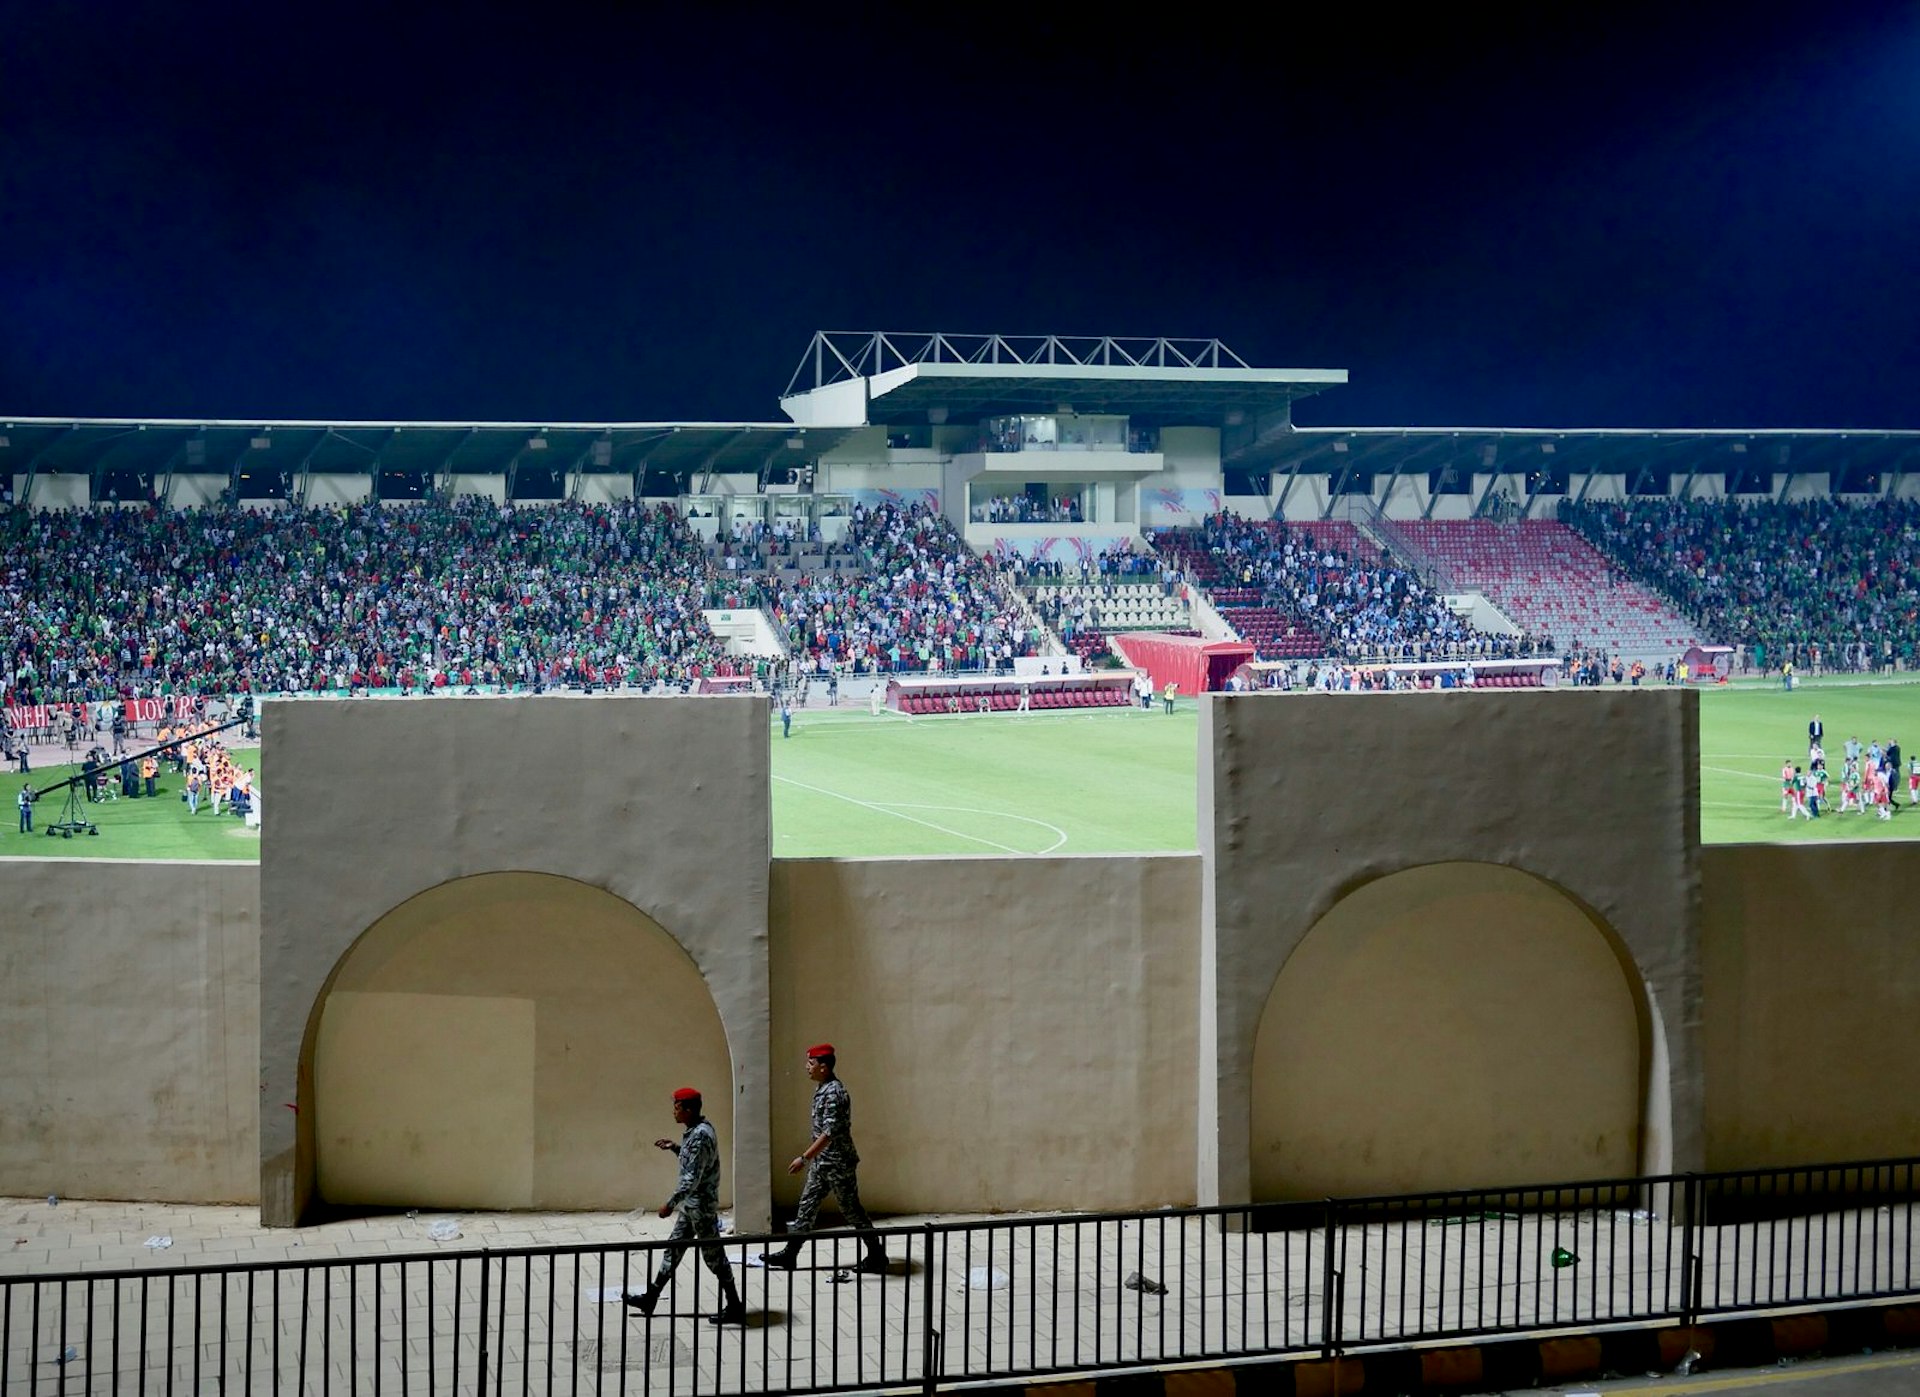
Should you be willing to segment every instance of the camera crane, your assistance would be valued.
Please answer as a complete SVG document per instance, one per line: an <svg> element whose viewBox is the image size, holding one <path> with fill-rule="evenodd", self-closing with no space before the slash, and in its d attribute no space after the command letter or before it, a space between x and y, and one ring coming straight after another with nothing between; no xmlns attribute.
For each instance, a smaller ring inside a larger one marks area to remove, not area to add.
<svg viewBox="0 0 1920 1397"><path fill-rule="evenodd" d="M77 834L98 836L98 827L86 817L81 793L89 779L110 768L126 764L135 764L149 757L155 758L203 738L238 727L250 726L255 720L251 711L187 736L178 737L139 752L102 762L95 762L90 755L82 772L33 793L31 799L35 800L64 791L66 795L60 819L46 825L46 835L70 838Z"/></svg>

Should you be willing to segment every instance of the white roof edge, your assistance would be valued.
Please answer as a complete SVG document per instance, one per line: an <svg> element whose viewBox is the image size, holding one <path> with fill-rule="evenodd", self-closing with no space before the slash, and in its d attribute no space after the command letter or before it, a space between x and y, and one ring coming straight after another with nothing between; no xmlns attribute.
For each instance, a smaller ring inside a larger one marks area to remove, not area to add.
<svg viewBox="0 0 1920 1397"><path fill-rule="evenodd" d="M1662 436L1745 439L1818 435L1840 437L1897 438L1912 437L1920 440L1920 429L1878 428L1709 428L1678 427L1650 428L1546 427L1508 427L1486 426L1417 427L1349 426L1312 427L1294 426L1291 431L1298 436L1335 436L1344 435L1385 436L1504 435L1548 438L1581 437L1625 437Z"/></svg>
<svg viewBox="0 0 1920 1397"><path fill-rule="evenodd" d="M703 430L776 430L790 433L806 429L792 422L766 421L744 422L714 421L613 421L609 422L373 420L236 418L118 418L14 415L0 417L0 429L10 426L213 428L365 429L562 431Z"/></svg>
<svg viewBox="0 0 1920 1397"><path fill-rule="evenodd" d="M911 377L996 378L1108 378L1117 381L1155 381L1239 383L1308 383L1343 384L1349 381L1347 369L1313 369L1112 365L928 362L905 365L878 376L904 380Z"/></svg>

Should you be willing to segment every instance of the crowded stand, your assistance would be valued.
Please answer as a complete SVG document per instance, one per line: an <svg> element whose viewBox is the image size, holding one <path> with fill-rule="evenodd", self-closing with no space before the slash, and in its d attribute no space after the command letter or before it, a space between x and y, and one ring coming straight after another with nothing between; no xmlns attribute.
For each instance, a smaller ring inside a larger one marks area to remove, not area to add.
<svg viewBox="0 0 1920 1397"><path fill-rule="evenodd" d="M999 669L1017 658L1039 654L1039 637L1017 602L945 519L924 505L888 503L855 507L846 543L866 560L867 572L811 572L775 585L768 608L789 639L795 665L804 671L866 673Z"/></svg>
<svg viewBox="0 0 1920 1397"><path fill-rule="evenodd" d="M1154 547L1179 565L1240 637L1254 644L1260 660L1275 660L1325 656L1355 660L1423 660L1458 657L1511 658L1550 650L1550 643L1525 636L1495 635L1477 631L1453 612L1444 598L1371 544L1352 525L1333 522L1294 527L1273 520L1253 520L1223 512L1209 517L1197 528L1158 530Z"/></svg>
<svg viewBox="0 0 1920 1397"><path fill-rule="evenodd" d="M7 704L189 694L334 692L587 684L687 687L704 675L732 673L735 663L703 621L702 607L749 604L716 569L672 506L564 503L525 509L470 496L456 502L282 511L113 509L66 512L10 511L0 518L0 628Z"/></svg>
<svg viewBox="0 0 1920 1397"><path fill-rule="evenodd" d="M1560 518L1598 548L1628 577L1659 592L1695 618L1702 631L1747 648L1755 667L1884 671L1913 667L1920 645L1920 501L1885 499L1856 506L1829 498L1790 502L1646 498L1627 502L1565 503Z"/></svg>

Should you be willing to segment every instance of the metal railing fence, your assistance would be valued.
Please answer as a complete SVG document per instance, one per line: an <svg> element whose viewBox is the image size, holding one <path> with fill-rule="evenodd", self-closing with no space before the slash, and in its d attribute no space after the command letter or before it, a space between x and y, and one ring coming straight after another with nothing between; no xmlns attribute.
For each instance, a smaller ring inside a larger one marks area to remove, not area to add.
<svg viewBox="0 0 1920 1397"><path fill-rule="evenodd" d="M1430 1340L1697 1320L1744 1311L1862 1302L1920 1293L1913 1234L1920 1158L1873 1162L1214 1208L980 1220L881 1229L890 1262L885 1274L862 1273L854 1233L817 1233L792 1271L738 1265L777 1239L723 1239L748 1310L745 1325L711 1325L721 1292L696 1250L665 1242L387 1254L207 1267L0 1277L0 1393L650 1394L821 1393L880 1387L934 1389L952 1383L1410 1344ZM685 1255L651 1317L626 1307L673 1246Z"/></svg>

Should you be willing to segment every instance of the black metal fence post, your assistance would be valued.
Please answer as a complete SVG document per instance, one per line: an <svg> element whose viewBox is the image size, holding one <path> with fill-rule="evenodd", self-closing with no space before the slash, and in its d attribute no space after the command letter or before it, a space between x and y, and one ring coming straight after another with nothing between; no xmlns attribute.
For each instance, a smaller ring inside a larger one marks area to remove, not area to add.
<svg viewBox="0 0 1920 1397"><path fill-rule="evenodd" d="M1701 1302L1700 1211L1702 1204L1702 1191L1699 1175L1690 1173L1681 1179L1682 1215L1682 1258L1680 1284L1680 1321L1683 1327L1690 1328L1697 1322Z"/></svg>
<svg viewBox="0 0 1920 1397"><path fill-rule="evenodd" d="M1340 1294L1343 1273L1336 1263L1336 1251L1341 1233L1342 1215L1337 1200L1325 1199L1326 1219L1323 1239L1321 1348L1323 1358L1331 1358L1338 1352L1343 1338L1342 1306Z"/></svg>
<svg viewBox="0 0 1920 1397"><path fill-rule="evenodd" d="M923 1260L922 1309L922 1393L931 1394L937 1391L939 1379L938 1334L934 1321L935 1290L933 1250L935 1232L933 1224L925 1224L922 1230Z"/></svg>
<svg viewBox="0 0 1920 1397"><path fill-rule="evenodd" d="M479 1259L480 1273L480 1287L478 1307L477 1359L475 1392L484 1393L486 1389L488 1365L488 1340L490 1277L490 1254L483 1246ZM456 1290L455 1300L456 1314L459 1303L459 1297Z"/></svg>

